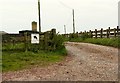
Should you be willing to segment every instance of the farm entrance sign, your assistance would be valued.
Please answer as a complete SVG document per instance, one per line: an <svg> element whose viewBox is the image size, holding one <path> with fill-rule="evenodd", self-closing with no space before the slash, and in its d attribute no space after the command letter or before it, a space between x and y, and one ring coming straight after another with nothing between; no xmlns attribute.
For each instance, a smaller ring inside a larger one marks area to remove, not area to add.
<svg viewBox="0 0 120 83"><path fill-rule="evenodd" d="M39 34L31 34L31 43L34 44L39 44Z"/></svg>

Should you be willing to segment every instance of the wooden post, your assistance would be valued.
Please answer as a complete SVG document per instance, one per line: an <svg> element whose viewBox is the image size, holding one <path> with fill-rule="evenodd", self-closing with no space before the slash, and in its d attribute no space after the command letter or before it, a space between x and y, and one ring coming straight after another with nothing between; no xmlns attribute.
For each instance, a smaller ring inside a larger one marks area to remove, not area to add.
<svg viewBox="0 0 120 83"><path fill-rule="evenodd" d="M64 31L66 35L66 25L64 25Z"/></svg>
<svg viewBox="0 0 120 83"><path fill-rule="evenodd" d="M91 36L93 39L93 32L91 30Z"/></svg>
<svg viewBox="0 0 120 83"><path fill-rule="evenodd" d="M40 4L40 0L38 0L38 11L39 23L39 49L41 46L41 42L40 44L41 40L41 11Z"/></svg>
<svg viewBox="0 0 120 83"><path fill-rule="evenodd" d="M116 28L114 28L114 36L116 39Z"/></svg>
<svg viewBox="0 0 120 83"><path fill-rule="evenodd" d="M73 14L73 33L75 33L75 24L74 13L74 9L72 10Z"/></svg>
<svg viewBox="0 0 120 83"><path fill-rule="evenodd" d="M100 36L102 39L103 35L103 28L101 28Z"/></svg>
<svg viewBox="0 0 120 83"><path fill-rule="evenodd" d="M89 34L91 39L93 36L92 35L92 31L90 29L89 33L91 34Z"/></svg>
<svg viewBox="0 0 120 83"><path fill-rule="evenodd" d="M54 39L56 35L56 29L52 29L52 39ZM52 41L53 47L52 47L54 51L56 48L56 44L53 42ZM66 34L65 35L66 37Z"/></svg>
<svg viewBox="0 0 120 83"><path fill-rule="evenodd" d="M90 38L92 38L91 35L91 30L89 30L89 34Z"/></svg>
<svg viewBox="0 0 120 83"><path fill-rule="evenodd" d="M82 30L79 34L81 35L82 34Z"/></svg>
<svg viewBox="0 0 120 83"><path fill-rule="evenodd" d="M109 38L109 30L107 28L107 38Z"/></svg>
<svg viewBox="0 0 120 83"><path fill-rule="evenodd" d="M44 48L46 51L48 47L47 43L49 42L47 42L48 32L45 32L44 35Z"/></svg>
<svg viewBox="0 0 120 83"><path fill-rule="evenodd" d="M27 39L27 32L24 33L25 39L25 52L29 51L28 50L27 42L28 44Z"/></svg>
<svg viewBox="0 0 120 83"><path fill-rule="evenodd" d="M56 33L56 29L52 29L52 34L55 35Z"/></svg>
<svg viewBox="0 0 120 83"><path fill-rule="evenodd" d="M82 34L82 30L79 34L80 38Z"/></svg>
<svg viewBox="0 0 120 83"><path fill-rule="evenodd" d="M119 31L119 26L117 26L117 34L118 38L120 34Z"/></svg>
<svg viewBox="0 0 120 83"><path fill-rule="evenodd" d="M111 34L110 33L110 26L108 29L108 37L109 39Z"/></svg>
<svg viewBox="0 0 120 83"><path fill-rule="evenodd" d="M97 38L97 29L95 29L95 38Z"/></svg>
<svg viewBox="0 0 120 83"><path fill-rule="evenodd" d="M40 7L40 0L38 0L38 10L39 22L39 33L41 33L41 19L40 12L41 14Z"/></svg>
<svg viewBox="0 0 120 83"><path fill-rule="evenodd" d="M78 31L77 33L76 31L77 37L79 37Z"/></svg>

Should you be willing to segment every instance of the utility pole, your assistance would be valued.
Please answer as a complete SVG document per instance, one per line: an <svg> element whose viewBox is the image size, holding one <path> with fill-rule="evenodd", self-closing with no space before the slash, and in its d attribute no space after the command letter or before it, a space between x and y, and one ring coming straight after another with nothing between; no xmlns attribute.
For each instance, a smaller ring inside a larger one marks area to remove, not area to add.
<svg viewBox="0 0 120 83"><path fill-rule="evenodd" d="M73 14L73 33L75 33L75 25L74 14L74 9L72 10Z"/></svg>
<svg viewBox="0 0 120 83"><path fill-rule="evenodd" d="M64 31L66 35L66 25L64 25Z"/></svg>
<svg viewBox="0 0 120 83"><path fill-rule="evenodd" d="M120 33L119 29L120 27L120 0L118 3L118 24L117 28L118 38L120 38L120 35L119 37ZM119 76L120 78L120 75Z"/></svg>
<svg viewBox="0 0 120 83"><path fill-rule="evenodd" d="M40 0L38 0L38 10L39 22L39 33L41 33L41 22L40 11Z"/></svg>

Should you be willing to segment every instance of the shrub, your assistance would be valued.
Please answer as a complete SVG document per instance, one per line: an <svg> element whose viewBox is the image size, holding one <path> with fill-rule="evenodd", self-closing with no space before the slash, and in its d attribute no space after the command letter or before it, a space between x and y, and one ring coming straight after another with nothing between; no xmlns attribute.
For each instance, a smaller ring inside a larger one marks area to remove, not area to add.
<svg viewBox="0 0 120 83"><path fill-rule="evenodd" d="M80 37L84 40L91 37L90 36L88 33L87 33L83 33Z"/></svg>
<svg viewBox="0 0 120 83"><path fill-rule="evenodd" d="M53 45L51 46L54 47L54 45L56 50L64 48L64 43L63 45L64 41L64 38L60 35L55 35L52 41Z"/></svg>
<svg viewBox="0 0 120 83"><path fill-rule="evenodd" d="M75 39L78 38L78 33L74 33L70 34L69 40Z"/></svg>

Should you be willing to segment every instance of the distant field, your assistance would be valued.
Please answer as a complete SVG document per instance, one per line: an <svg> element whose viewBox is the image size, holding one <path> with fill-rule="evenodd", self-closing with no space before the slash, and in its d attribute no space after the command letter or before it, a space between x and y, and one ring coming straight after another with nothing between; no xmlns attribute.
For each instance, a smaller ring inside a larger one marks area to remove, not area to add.
<svg viewBox="0 0 120 83"><path fill-rule="evenodd" d="M28 51L29 52L24 52L17 50L19 51L3 51L2 54L2 61L3 59L2 65L3 63L2 68L3 72L11 71L15 71L23 69L28 68L34 65L42 66L46 66L52 63L58 62L63 60L65 57L66 53L67 53L65 48L63 48L63 49L50 52L51 51L39 51L36 53Z"/></svg>
<svg viewBox="0 0 120 83"><path fill-rule="evenodd" d="M74 42L80 42L91 43L101 45L109 46L116 47L120 48L120 39L118 38L96 38L98 39L92 38L88 38L84 39L80 38L74 38L69 41Z"/></svg>

